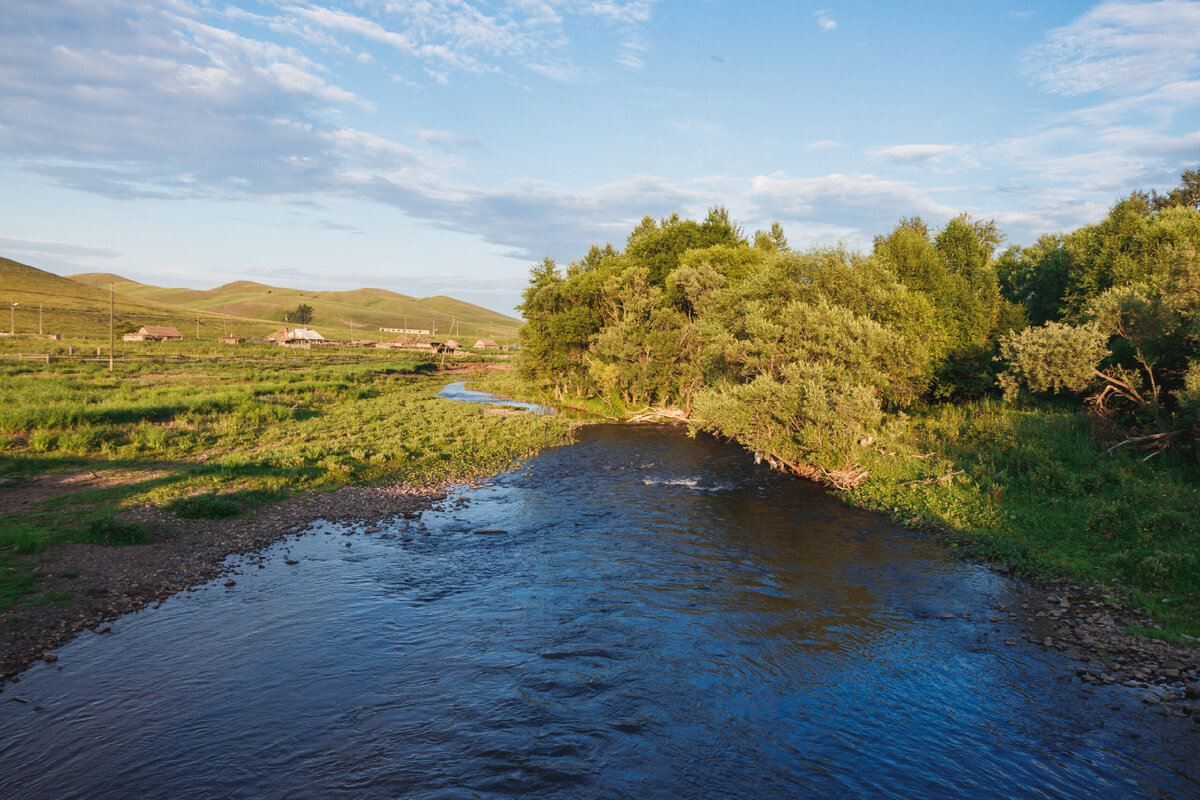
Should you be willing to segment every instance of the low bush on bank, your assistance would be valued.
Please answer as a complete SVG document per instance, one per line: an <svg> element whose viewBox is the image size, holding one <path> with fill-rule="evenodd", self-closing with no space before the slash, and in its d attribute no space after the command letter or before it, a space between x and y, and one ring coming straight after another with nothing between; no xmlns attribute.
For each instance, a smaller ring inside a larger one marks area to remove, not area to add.
<svg viewBox="0 0 1200 800"><path fill-rule="evenodd" d="M148 544L150 540L148 533L143 525L129 521L123 520L107 515L93 517L88 523L86 528L78 537L81 541L110 546L122 546Z"/></svg>
<svg viewBox="0 0 1200 800"><path fill-rule="evenodd" d="M165 505L167 510L179 517L189 519L221 519L235 516L241 513L241 508L237 503L218 495L214 492L179 498Z"/></svg>

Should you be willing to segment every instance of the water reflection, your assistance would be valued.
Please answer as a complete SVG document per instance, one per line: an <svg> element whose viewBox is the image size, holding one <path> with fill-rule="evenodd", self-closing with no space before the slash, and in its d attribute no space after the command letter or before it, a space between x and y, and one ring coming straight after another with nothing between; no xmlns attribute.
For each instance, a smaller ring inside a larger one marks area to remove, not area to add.
<svg viewBox="0 0 1200 800"><path fill-rule="evenodd" d="M85 636L60 652L61 673L44 664L2 695L30 701L1 703L0 795L19 797L662 797L1196 797L1195 735L1171 721L1148 716L1124 689L1093 690L1073 680L1072 665L1035 648L1004 646L1014 631L986 621L988 608L1022 601L1021 589L987 571L944 557L937 546L895 530L880 518L845 508L818 489L753 467L732 448L665 427L593 426L573 446L556 449L420 521L395 519L373 533L331 524L274 548L266 569L246 569L233 588L216 584L118 623L110 636Z"/></svg>
<svg viewBox="0 0 1200 800"><path fill-rule="evenodd" d="M445 386L436 396L442 398L458 401L503 406L523 409L541 415L554 415L558 412L553 408L548 406L503 398L489 393L466 389L465 382L453 382Z"/></svg>

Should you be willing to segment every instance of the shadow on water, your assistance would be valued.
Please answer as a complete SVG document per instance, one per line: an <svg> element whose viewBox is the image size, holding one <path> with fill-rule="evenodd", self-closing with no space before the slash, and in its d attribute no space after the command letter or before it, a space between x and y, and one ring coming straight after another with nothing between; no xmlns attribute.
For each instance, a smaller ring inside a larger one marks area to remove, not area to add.
<svg viewBox="0 0 1200 800"><path fill-rule="evenodd" d="M937 545L900 531L879 517L845 507L818 488L753 466L735 447L667 427L595 425L580 430L577 444L549 451L476 491L452 495L438 511L360 526L326 523L268 550L263 570L247 561L231 588L218 582L116 623L108 636L86 635L59 651L61 671L42 664L0 696L0 795L20 797L568 797L1061 797L1197 797L1196 735L1181 721L1153 716L1123 687L1093 689L1075 681L1072 662L1023 643L1009 621L990 621L993 609L1025 600L1021 585L944 555Z"/></svg>

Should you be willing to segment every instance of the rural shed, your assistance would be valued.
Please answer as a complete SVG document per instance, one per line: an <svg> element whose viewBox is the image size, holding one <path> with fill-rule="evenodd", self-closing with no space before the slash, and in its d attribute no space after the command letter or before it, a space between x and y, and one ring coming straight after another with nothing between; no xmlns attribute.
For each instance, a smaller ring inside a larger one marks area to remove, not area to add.
<svg viewBox="0 0 1200 800"><path fill-rule="evenodd" d="M478 339L474 344L474 349L500 349L500 347L494 340L488 339Z"/></svg>
<svg viewBox="0 0 1200 800"><path fill-rule="evenodd" d="M126 334L122 337L122 341L183 341L183 336L175 327L169 326L142 326L136 333Z"/></svg>

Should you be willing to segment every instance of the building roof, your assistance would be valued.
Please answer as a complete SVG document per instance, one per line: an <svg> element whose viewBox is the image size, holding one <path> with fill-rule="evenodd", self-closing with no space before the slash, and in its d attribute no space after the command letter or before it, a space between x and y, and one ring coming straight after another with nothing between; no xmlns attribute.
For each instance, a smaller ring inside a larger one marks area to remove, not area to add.
<svg viewBox="0 0 1200 800"><path fill-rule="evenodd" d="M317 341L325 341L324 337L315 330L306 328L291 328L285 327L275 332L267 338L271 341L294 341L298 340Z"/></svg>
<svg viewBox="0 0 1200 800"><path fill-rule="evenodd" d="M488 339L479 339L475 342L474 347L479 348L495 348L499 346L494 340Z"/></svg>
<svg viewBox="0 0 1200 800"><path fill-rule="evenodd" d="M152 326L142 326L138 333L148 336L167 337L175 337L182 338L182 335L177 328L170 326Z"/></svg>
<svg viewBox="0 0 1200 800"><path fill-rule="evenodd" d="M434 343L432 339L426 336L419 335L402 334L389 341L390 343L399 345L422 346L432 346Z"/></svg>

